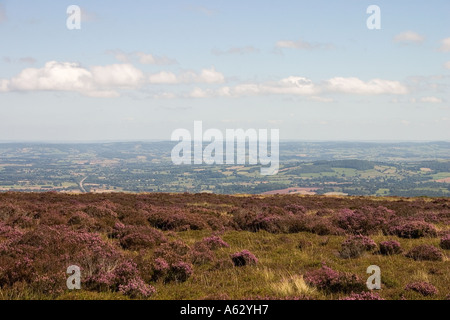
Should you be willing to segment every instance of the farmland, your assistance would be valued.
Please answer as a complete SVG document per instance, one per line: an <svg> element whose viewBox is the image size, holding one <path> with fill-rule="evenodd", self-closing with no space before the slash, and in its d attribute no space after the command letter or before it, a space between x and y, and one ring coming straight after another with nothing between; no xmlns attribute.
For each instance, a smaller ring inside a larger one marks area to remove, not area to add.
<svg viewBox="0 0 450 320"><path fill-rule="evenodd" d="M119 143L62 144L0 143L0 191L19 191L36 192L55 191L68 193L141 192L203 192L223 194L303 193L341 195L400 196L422 196L441 197L450 195L450 143L444 142L417 143L303 142L281 142L280 147L280 172L272 176L260 176L260 167L255 165L173 165L170 155L174 142L124 142Z"/></svg>

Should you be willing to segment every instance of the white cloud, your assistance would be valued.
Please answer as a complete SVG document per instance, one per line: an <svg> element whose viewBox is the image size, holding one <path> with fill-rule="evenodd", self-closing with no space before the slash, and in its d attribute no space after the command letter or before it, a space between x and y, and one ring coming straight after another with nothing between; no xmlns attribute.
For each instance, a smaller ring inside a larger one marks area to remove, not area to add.
<svg viewBox="0 0 450 320"><path fill-rule="evenodd" d="M243 96L252 95L265 94L267 93L263 91L260 85L256 84L250 84L252 83L248 84L243 84L230 88L230 95L233 96Z"/></svg>
<svg viewBox="0 0 450 320"><path fill-rule="evenodd" d="M278 48L286 48L301 49L305 50L320 49L330 49L334 46L330 44L325 44L308 42L301 40L296 41L286 40L282 40L277 42L275 46Z"/></svg>
<svg viewBox="0 0 450 320"><path fill-rule="evenodd" d="M151 54L147 54L143 52L137 52L134 54L138 57L138 61L142 64L166 65L177 64L176 60L169 58L165 56L159 57L160 56L155 56Z"/></svg>
<svg viewBox="0 0 450 320"><path fill-rule="evenodd" d="M224 55L229 55L236 54L240 55L252 53L258 53L259 51L260 50L252 46L246 46L244 47L233 47L229 49L226 50L214 49L210 52L213 52L211 53L217 56Z"/></svg>
<svg viewBox="0 0 450 320"><path fill-rule="evenodd" d="M23 70L16 76L8 80L4 79L0 81L0 91L70 91L77 92L83 95L95 97L116 97L120 94L114 89L121 88L135 88L142 84L143 76L141 71L128 64L118 64L106 66L95 66L90 69L85 68L76 63L51 61L45 64L43 68L28 68Z"/></svg>
<svg viewBox="0 0 450 320"><path fill-rule="evenodd" d="M112 51L107 51L108 54L112 54L115 58L116 59L121 62L126 63L130 62L130 59L127 53L124 52L119 50L114 50Z"/></svg>
<svg viewBox="0 0 450 320"><path fill-rule="evenodd" d="M370 95L387 94L404 94L408 93L408 89L398 81L394 81L379 79L373 79L367 82L365 82L355 77L346 78L342 77L336 77L326 81L326 88L331 91L343 93L356 94L366 94Z"/></svg>
<svg viewBox="0 0 450 320"><path fill-rule="evenodd" d="M50 61L40 68L27 68L11 79L0 79L0 92L21 91L58 91L77 92L85 96L100 97L118 97L121 90L136 90L149 85L181 85L208 84L208 89L197 86L187 94L179 94L172 91L157 94L157 98L191 97L195 98L279 95L308 96L310 101L325 102L334 102L332 98L319 96L324 92L335 92L347 94L364 94L368 95L391 94L405 94L409 91L404 85L397 81L375 79L365 82L356 77L352 78L337 77L316 83L310 79L298 76L291 76L275 81L256 83L243 83L233 86L222 86L210 87L214 84L220 84L225 82L225 76L213 67L201 70L198 72L190 70L177 73L162 71L152 74L146 74L131 64L125 63L100 66L84 67L77 63ZM429 99L425 102L438 102Z"/></svg>
<svg viewBox="0 0 450 320"><path fill-rule="evenodd" d="M137 52L132 52L128 53L121 50L110 50L105 53L113 55L118 61L125 63L129 63L135 61L136 61L142 64L151 65L170 65L177 64L177 60L164 56L158 56L139 51Z"/></svg>
<svg viewBox="0 0 450 320"><path fill-rule="evenodd" d="M6 92L10 91L9 86L9 81L4 79L0 79L0 92Z"/></svg>
<svg viewBox="0 0 450 320"><path fill-rule="evenodd" d="M442 99L432 96L428 97L425 97L421 98L421 102L430 103L441 103L443 102Z"/></svg>
<svg viewBox="0 0 450 320"><path fill-rule="evenodd" d="M210 96L210 93L202 89L197 87L198 88L194 88L194 89L189 95L190 97L195 98L205 98Z"/></svg>
<svg viewBox="0 0 450 320"><path fill-rule="evenodd" d="M91 68L91 70L94 82L99 85L109 87L133 88L137 87L141 85L144 79L144 75L142 71L136 68L130 64L112 64L114 65L100 66L95 66Z"/></svg>
<svg viewBox="0 0 450 320"><path fill-rule="evenodd" d="M213 66L209 69L202 69L200 73L197 73L193 71L185 71L177 75L171 72L163 71L149 76L149 82L155 84L178 84L182 83L186 84L201 83L206 83L210 84L219 83L223 83L225 79L224 75L216 70Z"/></svg>
<svg viewBox="0 0 450 320"><path fill-rule="evenodd" d="M147 54L143 52L137 52L136 55L138 56L139 60L140 63L145 64L157 64L157 60L155 58L152 54Z"/></svg>
<svg viewBox="0 0 450 320"><path fill-rule="evenodd" d="M302 77L291 76L280 80L274 84L270 84L262 86L263 90L267 91L268 93L283 94L306 95L316 94L319 90L313 82L309 79Z"/></svg>
<svg viewBox="0 0 450 320"><path fill-rule="evenodd" d="M73 91L87 90L92 84L92 73L76 63L50 61L46 63L43 68L28 68L23 70L15 77L9 81L9 86L10 90L26 91L39 90Z"/></svg>
<svg viewBox="0 0 450 320"><path fill-rule="evenodd" d="M218 92L216 92L218 96L229 97L232 95L231 90L231 88L229 87L221 87L221 88L216 91Z"/></svg>
<svg viewBox="0 0 450 320"><path fill-rule="evenodd" d="M237 85L233 87L228 86L222 87L216 90L202 90L198 88L194 89L189 95L190 97L203 98L215 96L230 97L252 96L267 95L309 95L316 94L320 91L311 80L303 77L296 77L292 76L280 80L276 82L270 82L258 84L259 83L246 83Z"/></svg>
<svg viewBox="0 0 450 320"><path fill-rule="evenodd" d="M150 83L155 84L175 84L179 82L178 78L175 74L171 72L161 71L161 72L154 74L150 75L148 79Z"/></svg>
<svg viewBox="0 0 450 320"><path fill-rule="evenodd" d="M186 84L203 83L208 84L223 83L225 78L223 74L217 71L212 67L208 69L204 69L199 72L189 71L185 71L178 75L171 72L164 71L154 74L148 75L144 74L141 70L128 63L116 64L86 68L77 63L50 61L45 64L42 68L28 68L24 69L16 76L10 79L0 79L0 92L21 91L58 91L77 92L85 96L100 97L116 97L120 95L118 90L135 90L149 84ZM165 97L174 97L174 95L167 93ZM197 92L196 96L201 96Z"/></svg>
<svg viewBox="0 0 450 320"><path fill-rule="evenodd" d="M450 52L450 37L442 40L441 41L441 48L440 46L439 51L446 52Z"/></svg>
<svg viewBox="0 0 450 320"><path fill-rule="evenodd" d="M303 77L298 77L292 76L280 80L276 82L271 82L259 84L250 83L238 85L231 88L227 88L226 93L231 96L265 95L271 94L290 95L310 95L315 94L319 92L319 90L314 84L311 80Z"/></svg>
<svg viewBox="0 0 450 320"><path fill-rule="evenodd" d="M407 44L418 44L422 43L425 39L425 37L415 32L411 31L407 31L399 34L394 37L394 41L398 43Z"/></svg>
<svg viewBox="0 0 450 320"><path fill-rule="evenodd" d="M212 83L220 83L224 82L224 77L222 73L216 71L214 67L213 67L209 69L203 69L200 74L194 78L197 82Z"/></svg>
<svg viewBox="0 0 450 320"><path fill-rule="evenodd" d="M450 69L450 61L449 61L445 63L444 66L446 69Z"/></svg>
<svg viewBox="0 0 450 320"><path fill-rule="evenodd" d="M291 76L275 82L257 83L245 83L234 86L225 86L215 90L205 90L197 88L190 92L189 97L204 98L217 96L226 97L256 96L273 95L291 95L308 96L308 100L326 103L334 102L333 98L317 96L322 92L336 92L350 94L364 94L368 95L391 94L397 94L402 95L407 93L407 88L399 82L379 79L375 79L365 82L357 78L342 78L338 77L327 80L318 85L308 78L295 76Z"/></svg>

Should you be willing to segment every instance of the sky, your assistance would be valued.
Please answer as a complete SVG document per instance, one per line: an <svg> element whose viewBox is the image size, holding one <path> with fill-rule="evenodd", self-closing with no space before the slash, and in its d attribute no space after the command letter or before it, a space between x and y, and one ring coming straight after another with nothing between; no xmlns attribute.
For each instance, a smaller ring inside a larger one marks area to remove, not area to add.
<svg viewBox="0 0 450 320"><path fill-rule="evenodd" d="M319 140L409 141L450 140L450 0L410 1L343 0L339 1L252 1L139 1L92 1L0 0L0 141L98 141L169 140L173 131L181 127L193 131L194 121L203 121L203 129L279 129L281 140ZM368 29L367 22L374 12L366 13L370 4L380 7L380 29ZM67 10L71 4L80 7L80 29L68 28L76 16Z"/></svg>

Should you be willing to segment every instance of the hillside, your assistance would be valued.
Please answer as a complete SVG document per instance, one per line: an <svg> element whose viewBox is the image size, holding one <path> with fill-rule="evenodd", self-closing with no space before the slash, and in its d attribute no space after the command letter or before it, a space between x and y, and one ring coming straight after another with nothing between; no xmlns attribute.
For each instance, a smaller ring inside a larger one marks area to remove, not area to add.
<svg viewBox="0 0 450 320"><path fill-rule="evenodd" d="M212 299L302 299L376 298L391 299L448 299L450 284L449 250L450 246L450 202L448 198L340 197L285 195L270 196L193 194L126 194L122 193L102 194L20 193L0 193L0 299ZM381 289L369 292L365 284L367 277L366 269L372 265L379 266L381 271ZM81 290L67 290L67 267L76 265L81 268Z"/></svg>

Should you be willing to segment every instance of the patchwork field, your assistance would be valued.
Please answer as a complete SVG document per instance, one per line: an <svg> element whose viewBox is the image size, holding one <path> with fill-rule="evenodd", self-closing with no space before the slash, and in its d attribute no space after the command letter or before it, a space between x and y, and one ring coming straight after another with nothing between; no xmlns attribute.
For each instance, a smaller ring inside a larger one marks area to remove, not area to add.
<svg viewBox="0 0 450 320"><path fill-rule="evenodd" d="M284 193L379 196L396 196L415 197L419 196L446 197L450 195L448 180L450 176L450 142L406 143L280 142L279 174L268 176L260 175L260 165L205 165L174 165L171 159L171 151L176 142L124 142L118 143L61 144L0 143L0 191L38 192L55 191L69 193L142 192L186 192L195 193L206 192L218 194L271 194Z"/></svg>
<svg viewBox="0 0 450 320"><path fill-rule="evenodd" d="M204 194L126 194L122 193L104 194L18 193L0 193L0 299L450 299L450 202L448 198L343 197L297 195L235 196ZM381 290L368 291L366 284L368 266L379 266L381 273ZM80 267L81 290L69 290L67 284L69 266Z"/></svg>

